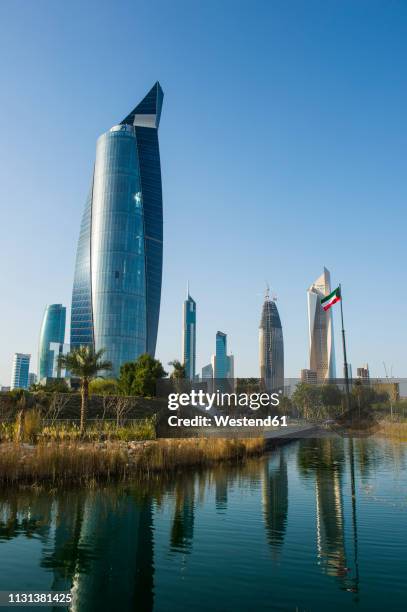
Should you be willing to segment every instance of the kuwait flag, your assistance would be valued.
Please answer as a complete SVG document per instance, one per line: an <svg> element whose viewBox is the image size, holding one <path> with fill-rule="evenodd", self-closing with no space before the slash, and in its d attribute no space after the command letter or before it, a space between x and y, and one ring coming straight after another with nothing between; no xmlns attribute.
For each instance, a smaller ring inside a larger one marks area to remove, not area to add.
<svg viewBox="0 0 407 612"><path fill-rule="evenodd" d="M322 299L321 300L321 304L324 310L326 311L332 306L340 300L341 300L341 296L340 287L337 287L334 291L327 296Z"/></svg>

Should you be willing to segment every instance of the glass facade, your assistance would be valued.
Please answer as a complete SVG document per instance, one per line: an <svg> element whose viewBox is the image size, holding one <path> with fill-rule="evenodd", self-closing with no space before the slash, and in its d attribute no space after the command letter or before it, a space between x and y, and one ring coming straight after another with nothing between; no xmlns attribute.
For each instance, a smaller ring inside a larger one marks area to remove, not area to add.
<svg viewBox="0 0 407 612"><path fill-rule="evenodd" d="M12 372L11 385L11 389L19 388L22 389L27 389L29 382L29 370L31 354L14 353Z"/></svg>
<svg viewBox="0 0 407 612"><path fill-rule="evenodd" d="M63 344L65 338L66 308L61 304L53 304L46 307L41 328L40 335L38 361L38 378L41 382L42 378L53 377L54 352L50 347L51 343Z"/></svg>
<svg viewBox="0 0 407 612"><path fill-rule="evenodd" d="M105 358L113 363L112 375L117 375L122 364L135 359L144 352L155 354L161 296L163 228L161 174L158 140L158 128L163 97L161 86L157 82L141 103L121 122L98 139L93 180L82 223L78 246L72 302L71 327L71 348L85 344L94 346L96 350L105 349Z"/></svg>
<svg viewBox="0 0 407 612"><path fill-rule="evenodd" d="M264 383L265 387L268 391L279 391L284 389L284 350L282 326L276 303L270 299L267 292L263 306L259 330L259 349L260 377Z"/></svg>
<svg viewBox="0 0 407 612"><path fill-rule="evenodd" d="M184 302L183 307L183 363L185 368L186 378L193 380L195 375L196 365L196 303L188 293L187 298Z"/></svg>
<svg viewBox="0 0 407 612"><path fill-rule="evenodd" d="M216 335L216 345L215 368L215 373L214 375L215 379L224 379L228 378L229 364L227 354L227 335L222 332L218 331Z"/></svg>

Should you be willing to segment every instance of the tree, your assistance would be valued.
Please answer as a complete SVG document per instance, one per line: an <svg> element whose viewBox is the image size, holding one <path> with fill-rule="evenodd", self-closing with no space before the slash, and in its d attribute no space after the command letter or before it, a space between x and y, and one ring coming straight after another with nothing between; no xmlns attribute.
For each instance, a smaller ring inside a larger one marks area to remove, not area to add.
<svg viewBox="0 0 407 612"><path fill-rule="evenodd" d="M93 347L85 346L81 346L74 349L66 355L59 355L58 360L59 367L67 369L74 376L79 377L81 384L81 403L80 426L80 432L82 436L85 432L89 397L89 384L92 379L96 378L101 371L112 370L112 365L110 361L103 361L102 357L105 351L104 348L96 352Z"/></svg>
<svg viewBox="0 0 407 612"><path fill-rule="evenodd" d="M321 400L320 395L320 387L300 382L302 383L297 384L296 388L291 398L294 405L302 411L302 416L306 419L314 417L319 413L320 403Z"/></svg>
<svg viewBox="0 0 407 612"><path fill-rule="evenodd" d="M96 378L91 381L89 387L89 391L91 395L110 396L117 396L118 392L117 382L115 379L111 378L106 379L102 378Z"/></svg>
<svg viewBox="0 0 407 612"><path fill-rule="evenodd" d="M167 375L160 361L153 358L146 353L139 356L136 361L123 364L120 369L120 374L118 380L118 389L120 394L128 396L134 395L149 396L154 396L156 393L156 385L157 381L163 378Z"/></svg>
<svg viewBox="0 0 407 612"><path fill-rule="evenodd" d="M175 359L167 364L173 367L173 371L170 375L170 380L171 380L176 391L179 393L183 391L186 380L186 371L185 366L179 360Z"/></svg>
<svg viewBox="0 0 407 612"><path fill-rule="evenodd" d="M35 392L39 392L41 391L53 393L69 393L70 390L65 380L61 378L62 379L58 379L48 380L45 384L39 383L34 384L30 386L30 391Z"/></svg>

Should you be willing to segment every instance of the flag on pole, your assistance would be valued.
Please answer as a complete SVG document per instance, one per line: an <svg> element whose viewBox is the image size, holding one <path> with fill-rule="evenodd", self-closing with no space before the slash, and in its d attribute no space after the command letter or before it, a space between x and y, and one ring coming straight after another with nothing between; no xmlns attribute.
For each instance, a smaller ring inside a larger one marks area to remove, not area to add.
<svg viewBox="0 0 407 612"><path fill-rule="evenodd" d="M332 306L336 303L341 300L341 294L340 287L337 287L336 289L327 296L321 299L321 304L324 310L326 311Z"/></svg>

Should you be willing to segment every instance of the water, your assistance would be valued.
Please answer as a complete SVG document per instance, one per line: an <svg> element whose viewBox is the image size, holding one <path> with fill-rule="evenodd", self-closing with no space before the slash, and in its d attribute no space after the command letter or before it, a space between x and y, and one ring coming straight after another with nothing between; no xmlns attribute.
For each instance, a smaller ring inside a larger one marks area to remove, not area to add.
<svg viewBox="0 0 407 612"><path fill-rule="evenodd" d="M404 610L407 602L407 445L374 438L350 441L339 438L307 440L292 443L243 466L219 466L215 469L187 474L174 480L157 479L150 483L63 492L8 491L0 496L0 590L72 590L74 598L73 610L88 611L203 611L290 610L294 611L345 610Z"/></svg>

